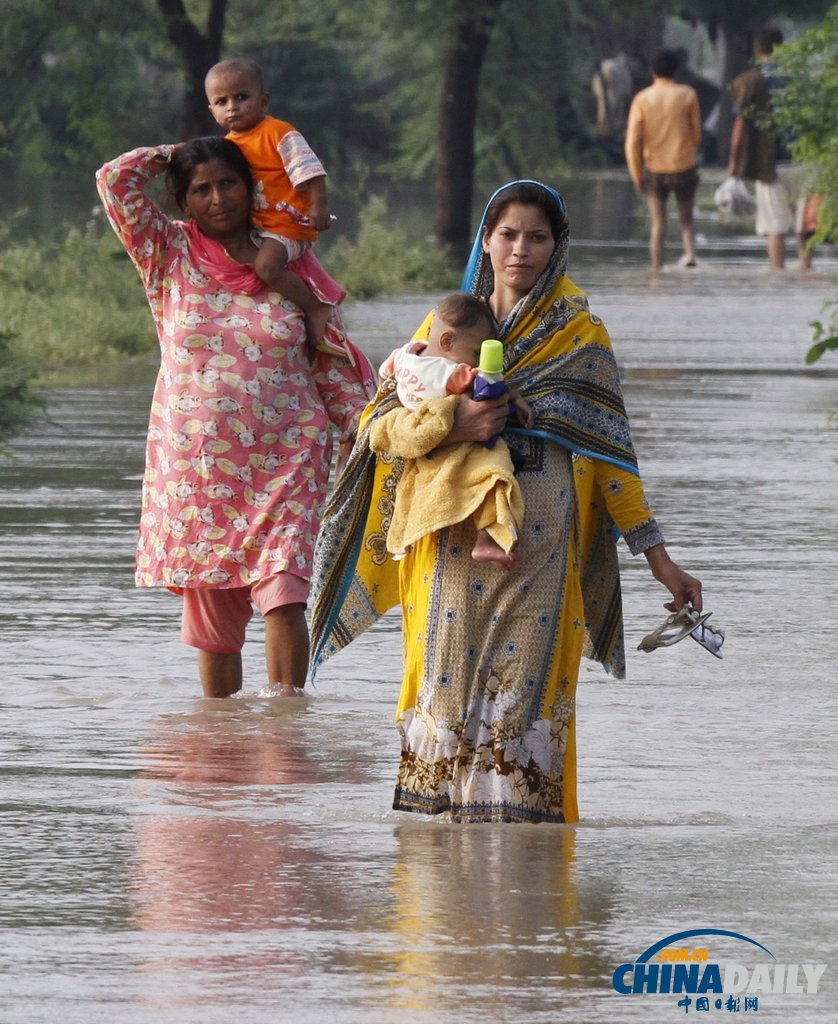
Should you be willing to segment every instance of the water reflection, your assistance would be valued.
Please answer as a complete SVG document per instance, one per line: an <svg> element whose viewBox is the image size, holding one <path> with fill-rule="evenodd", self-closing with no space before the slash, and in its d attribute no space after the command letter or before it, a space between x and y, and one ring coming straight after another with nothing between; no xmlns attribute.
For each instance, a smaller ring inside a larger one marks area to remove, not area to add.
<svg viewBox="0 0 838 1024"><path fill-rule="evenodd" d="M388 1000L393 1013L430 1011L443 1001L453 1016L473 1008L474 993L478 990L490 1019L492 1005L508 1005L513 997L521 1020L531 1020L530 1011L560 1005L563 991L585 985L604 969L577 939L583 921L576 875L575 829L562 827L552 831L525 826L520 829L476 826L464 829L454 826L402 825L396 829L397 858L390 875L393 898L391 977Z"/></svg>
<svg viewBox="0 0 838 1024"><path fill-rule="evenodd" d="M136 875L130 886L135 925L142 930L211 932L225 930L258 930L282 921L306 918L317 893L310 859L298 841L301 825L273 813L282 803L296 803L298 787L311 787L327 781L332 773L313 753L315 748L298 726L303 709L286 707L281 714L266 706L257 717L249 709L222 713L201 708L194 715L161 717L152 738L139 753L146 765L137 778L137 796L146 810L136 816ZM304 699L288 701L288 705L305 703ZM329 868L321 863L317 874Z"/></svg>
<svg viewBox="0 0 838 1024"><path fill-rule="evenodd" d="M261 978L264 991L257 1003L289 985L297 986L302 970L324 977L323 1000L336 985L358 1013L374 999L384 1019L421 1019L444 1001L448 1012L471 1020L476 990L487 1007L516 1003L522 1019L535 1020L610 972L590 933L607 925L615 897L602 883L579 890L575 829L489 826L465 829L423 819L383 821L370 842L370 821L331 823L305 814L316 792L351 785L341 767L349 761L350 737L339 728L325 759L314 737L323 735L322 713L305 701L260 701L251 697L223 715L203 701L188 715L160 715L138 755L144 766L133 783L135 850L128 889L132 927L155 937L145 956L143 998L150 1012L170 1008L178 974L188 969L190 1004L238 998L247 978Z"/></svg>

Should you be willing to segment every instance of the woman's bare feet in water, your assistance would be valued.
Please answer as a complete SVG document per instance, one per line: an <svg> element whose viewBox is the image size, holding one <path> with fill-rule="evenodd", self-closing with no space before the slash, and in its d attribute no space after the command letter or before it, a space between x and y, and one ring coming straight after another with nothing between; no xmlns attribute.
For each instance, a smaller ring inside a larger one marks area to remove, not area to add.
<svg viewBox="0 0 838 1024"><path fill-rule="evenodd" d="M471 554L472 559L479 562L491 562L507 570L514 568L520 563L520 556L516 551L507 552L495 541L486 530L477 530L477 538Z"/></svg>

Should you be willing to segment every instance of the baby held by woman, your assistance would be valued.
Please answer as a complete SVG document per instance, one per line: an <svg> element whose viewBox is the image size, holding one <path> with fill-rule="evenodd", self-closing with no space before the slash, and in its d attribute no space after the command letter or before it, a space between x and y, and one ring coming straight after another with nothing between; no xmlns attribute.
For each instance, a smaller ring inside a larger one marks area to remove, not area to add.
<svg viewBox="0 0 838 1024"><path fill-rule="evenodd" d="M489 307L481 300L465 293L454 293L440 301L424 339L414 339L392 352L379 369L381 380L394 379L398 397L405 407L423 410L423 418L416 425L417 455L407 460L396 491L395 505L387 537L387 549L396 558L404 557L407 548L421 537L471 516L478 533L471 554L476 561L493 562L507 570L517 564L519 557L514 550L524 513L523 503L507 445L499 438L491 448L483 443L463 442L446 445L427 454L421 452L422 423L448 416L452 422L458 396L469 395L477 375L482 342L495 334L495 322ZM508 399L523 427L532 426L531 408L518 393L510 389ZM371 430L370 445L376 451L376 429Z"/></svg>

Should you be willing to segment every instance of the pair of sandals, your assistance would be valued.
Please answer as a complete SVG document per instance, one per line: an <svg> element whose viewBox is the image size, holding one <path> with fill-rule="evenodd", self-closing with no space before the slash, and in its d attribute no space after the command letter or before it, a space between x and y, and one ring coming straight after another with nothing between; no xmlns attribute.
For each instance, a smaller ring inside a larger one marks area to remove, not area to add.
<svg viewBox="0 0 838 1024"><path fill-rule="evenodd" d="M724 631L705 625L712 612L701 613L688 605L672 614L658 627L643 638L637 649L648 653L660 647L668 647L689 636L720 660L723 656L721 650L725 637Z"/></svg>

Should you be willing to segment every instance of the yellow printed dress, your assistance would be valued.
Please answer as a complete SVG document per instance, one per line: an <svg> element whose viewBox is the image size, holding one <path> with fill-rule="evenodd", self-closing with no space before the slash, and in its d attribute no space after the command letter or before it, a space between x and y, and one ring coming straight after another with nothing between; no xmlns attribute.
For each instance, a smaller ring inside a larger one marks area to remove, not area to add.
<svg viewBox="0 0 838 1024"><path fill-rule="evenodd" d="M412 411L401 407L395 394L383 387L364 415L355 448L327 506L315 554L312 634L315 666L344 647L389 608L400 604L403 616L404 670L396 717L402 745L393 805L398 810L448 814L457 822L572 822L578 820L576 789L576 685L582 655L601 661L616 678L624 675L621 601L615 539L620 531L632 553L644 551L664 540L645 499L622 397L618 370L606 328L589 310L586 297L564 274L568 237L565 229L540 280L497 329L503 343L505 379L531 404L535 422L531 430L507 426L503 436L514 453L525 512L519 542L520 563L512 572L470 559L476 531L468 519L420 539L399 563L387 556L386 540L395 490L406 455L398 439L410 435ZM481 297L491 295L492 277L480 263L464 284ZM428 452L445 438L426 436ZM369 450L373 427L379 455ZM430 316L416 334L426 338Z"/></svg>
<svg viewBox="0 0 838 1024"><path fill-rule="evenodd" d="M510 572L470 559L475 529L469 519L424 538L397 564L387 557L386 538L402 453L392 450L386 458L369 455L370 421L377 421L379 436L390 419L394 438L408 432L401 420L414 415L384 393L367 413L351 460L326 513L315 559L314 662L334 654L391 605L402 605L405 665L396 718L402 743L394 806L402 810L449 814L457 821L577 821L575 750L575 695L582 653L603 661L617 678L624 674L614 523L635 553L663 540L632 464L624 413L614 405L616 370L607 333L566 277L562 279L562 298L553 312L553 333L509 339L510 352L517 356L508 379L533 406L537 423L532 431L507 429L504 437L521 464L517 472L526 511L519 541L520 565ZM609 442L596 418L613 424ZM562 412L567 420L561 441L558 421ZM430 450L442 439L427 438Z"/></svg>

